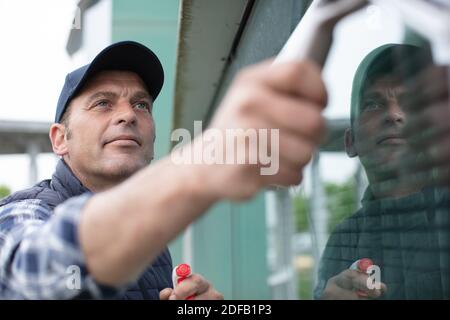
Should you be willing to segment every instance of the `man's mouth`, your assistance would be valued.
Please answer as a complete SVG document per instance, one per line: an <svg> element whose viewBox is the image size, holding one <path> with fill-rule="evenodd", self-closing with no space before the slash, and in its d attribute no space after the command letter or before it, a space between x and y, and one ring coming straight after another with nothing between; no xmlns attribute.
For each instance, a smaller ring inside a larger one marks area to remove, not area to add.
<svg viewBox="0 0 450 320"><path fill-rule="evenodd" d="M404 138L402 136L398 135L386 135L377 140L377 144L380 145L395 145L404 144L405 142Z"/></svg>
<svg viewBox="0 0 450 320"><path fill-rule="evenodd" d="M141 142L139 138L137 136L131 135L122 135L115 137L104 144L111 144L121 146L141 146Z"/></svg>

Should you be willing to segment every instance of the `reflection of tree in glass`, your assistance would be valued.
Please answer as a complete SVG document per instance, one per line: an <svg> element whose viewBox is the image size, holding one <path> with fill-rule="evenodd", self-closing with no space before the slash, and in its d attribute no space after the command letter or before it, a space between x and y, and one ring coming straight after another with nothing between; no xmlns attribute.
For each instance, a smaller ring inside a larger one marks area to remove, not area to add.
<svg viewBox="0 0 450 320"><path fill-rule="evenodd" d="M7 196L11 193L10 189L6 186L2 185L0 185L0 199L1 199Z"/></svg>
<svg viewBox="0 0 450 320"><path fill-rule="evenodd" d="M329 182L324 182L324 185L326 197L326 204L329 216L327 229L330 234L337 225L356 211L356 198L357 196L355 183L352 178L344 183L340 184ZM296 232L309 232L308 218L309 202L310 198L302 194L297 196L293 199L293 203L295 220L295 228ZM313 291L313 268L299 268L297 276L298 282L298 298L302 300L308 300L313 298L312 289Z"/></svg>
<svg viewBox="0 0 450 320"><path fill-rule="evenodd" d="M326 206L329 214L328 223L328 232L332 232L337 225L344 219L352 214L357 209L356 204L356 198L357 196L355 184L353 180L349 180L342 184L338 184L330 182L324 182L324 186L326 195ZM296 227L296 232L305 232L309 231L308 223L309 197L302 195L294 197L293 202Z"/></svg>

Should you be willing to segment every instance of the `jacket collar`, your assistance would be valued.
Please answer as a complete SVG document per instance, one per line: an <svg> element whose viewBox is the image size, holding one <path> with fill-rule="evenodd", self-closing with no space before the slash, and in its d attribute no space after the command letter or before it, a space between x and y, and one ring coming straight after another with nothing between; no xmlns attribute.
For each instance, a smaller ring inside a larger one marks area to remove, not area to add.
<svg viewBox="0 0 450 320"><path fill-rule="evenodd" d="M400 197L396 197L376 198L373 194L369 185L369 187L366 190L363 197L361 201L363 207L367 207L380 206L386 209L416 209L430 204L431 203L441 203L449 201L449 190L446 188L430 187L426 187L419 191L406 196Z"/></svg>
<svg viewBox="0 0 450 320"><path fill-rule="evenodd" d="M63 198L62 200L64 201L72 197L74 197L91 191L84 186L83 186L79 179L75 175L63 159L60 159L57 165L51 181L51 187L60 194Z"/></svg>

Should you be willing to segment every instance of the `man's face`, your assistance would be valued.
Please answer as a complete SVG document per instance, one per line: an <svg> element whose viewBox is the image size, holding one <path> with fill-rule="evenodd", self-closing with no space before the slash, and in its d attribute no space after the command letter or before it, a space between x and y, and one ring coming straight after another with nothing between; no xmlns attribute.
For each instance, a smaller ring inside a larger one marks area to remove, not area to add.
<svg viewBox="0 0 450 320"><path fill-rule="evenodd" d="M402 131L406 120L404 110L402 110L402 102L405 98L407 94L406 87L393 77L386 76L380 78L367 87L362 96L359 113L354 122L353 129L354 147L367 171L376 171L383 166L394 160L398 160L406 146L406 141L402 136Z"/></svg>
<svg viewBox="0 0 450 320"><path fill-rule="evenodd" d="M71 168L78 177L85 181L106 179L112 181L125 179L146 165L153 159L154 153L153 146L155 135L155 129L152 114L152 100L139 76L134 73L125 71L103 71L94 76L86 85L78 96L71 101L68 128L66 128L67 152L65 158Z"/></svg>

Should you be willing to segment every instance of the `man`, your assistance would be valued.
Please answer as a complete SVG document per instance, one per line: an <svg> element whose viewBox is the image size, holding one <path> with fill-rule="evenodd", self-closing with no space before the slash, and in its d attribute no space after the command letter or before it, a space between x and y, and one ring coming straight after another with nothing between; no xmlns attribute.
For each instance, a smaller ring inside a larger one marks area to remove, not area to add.
<svg viewBox="0 0 450 320"><path fill-rule="evenodd" d="M345 220L332 232L322 257L315 297L326 299L364 299L371 298L394 299L449 299L449 216L450 200L448 189L441 185L433 184L428 171L425 176L421 173L407 172L404 168L408 163L423 163L428 154L411 148L418 135L405 135L405 126L412 118L411 106L420 101L426 105L422 111L432 107L423 101L421 93L431 82L435 87L436 78L428 78L428 83L418 90L416 83L423 73L430 68L431 59L427 50L409 45L386 45L372 51L360 64L353 81L351 113L351 128L345 132L345 145L347 153L350 157L358 156L367 174L369 185L362 201L362 208ZM370 277L365 273L348 269L352 263L363 258L370 258L380 269L380 274ZM378 288L368 286L377 276L381 276ZM427 140L429 145L440 146L433 141Z"/></svg>
<svg viewBox="0 0 450 320"><path fill-rule="evenodd" d="M224 134L228 128L279 129L279 171L273 175L260 175L261 161L255 164L175 164L169 156L147 167L153 157L153 143L156 135L151 110L163 84L163 68L151 50L137 43L128 41L111 45L98 54L90 64L68 74L58 102L55 119L49 134L54 151L61 159L51 180L45 180L30 189L16 193L0 202L0 297L5 298L38 299L110 298L141 299L184 299L192 295L197 299L215 299L223 297L201 276L193 275L172 289L171 260L166 245L213 204L222 200L238 201L250 198L263 187L276 184L285 186L300 183L301 170L308 161L322 134L323 124L321 112L327 98L318 67L306 61L273 66L268 62L247 68L237 76L211 123L210 128ZM203 141L201 136L185 147L197 150ZM74 271L79 270L80 281L69 282Z"/></svg>

